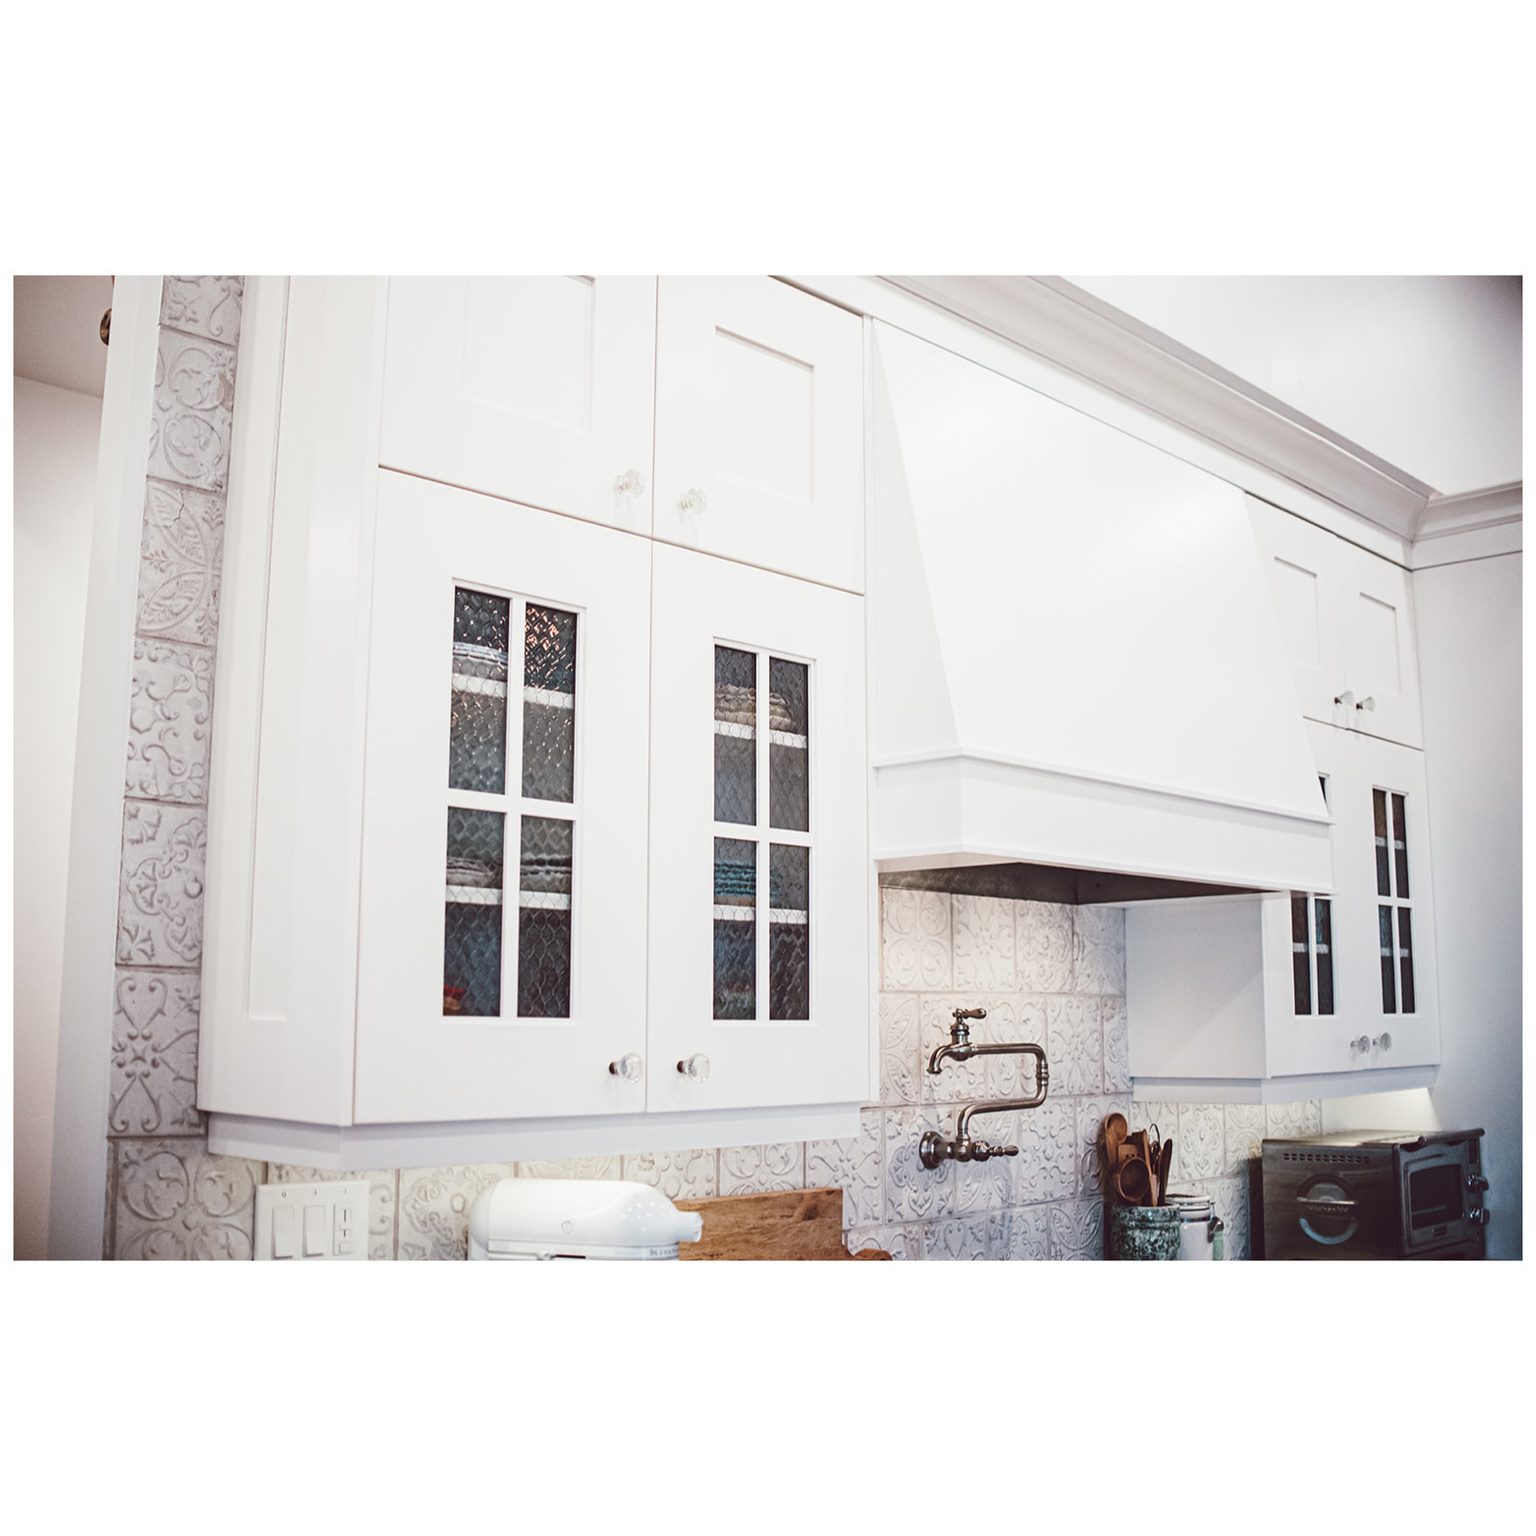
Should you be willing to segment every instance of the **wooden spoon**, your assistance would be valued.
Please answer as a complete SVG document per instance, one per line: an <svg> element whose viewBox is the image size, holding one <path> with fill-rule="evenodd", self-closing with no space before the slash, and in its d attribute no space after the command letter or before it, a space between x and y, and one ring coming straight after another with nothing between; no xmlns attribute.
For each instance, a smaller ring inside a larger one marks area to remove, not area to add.
<svg viewBox="0 0 1536 1536"><path fill-rule="evenodd" d="M1123 1203L1130 1205L1146 1205L1151 1191L1151 1171L1143 1158L1134 1155L1122 1160L1114 1178L1114 1186L1117 1194Z"/></svg>
<svg viewBox="0 0 1536 1536"><path fill-rule="evenodd" d="M1105 1117L1103 1124L1103 1130L1106 1182L1112 1179L1119 1166L1121 1146L1128 1131L1128 1123L1125 1116L1118 1112L1113 1112Z"/></svg>

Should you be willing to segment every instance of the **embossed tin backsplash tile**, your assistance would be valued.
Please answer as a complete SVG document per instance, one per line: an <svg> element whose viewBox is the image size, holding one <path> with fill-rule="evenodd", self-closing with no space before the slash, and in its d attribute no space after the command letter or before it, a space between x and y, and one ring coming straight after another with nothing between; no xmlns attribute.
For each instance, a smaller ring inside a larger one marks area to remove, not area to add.
<svg viewBox="0 0 1536 1536"><path fill-rule="evenodd" d="M195 1106L201 978L195 973L146 971L122 968L116 974L110 1086L107 1133L116 1136L197 1136L203 1132L203 1118Z"/></svg>

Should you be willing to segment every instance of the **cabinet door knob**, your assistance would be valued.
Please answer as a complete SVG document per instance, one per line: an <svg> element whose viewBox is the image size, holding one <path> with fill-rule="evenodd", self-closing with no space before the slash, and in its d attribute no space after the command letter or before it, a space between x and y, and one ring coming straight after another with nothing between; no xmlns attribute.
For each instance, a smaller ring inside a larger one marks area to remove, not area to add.
<svg viewBox="0 0 1536 1536"><path fill-rule="evenodd" d="M684 492L680 497L678 502L679 510L685 514L696 513L701 513L706 510L707 499L703 490L697 487L693 487Z"/></svg>
<svg viewBox="0 0 1536 1536"><path fill-rule="evenodd" d="M631 1052L610 1063L608 1069L610 1073L629 1083L635 1083L642 1080L644 1071L642 1058L638 1054Z"/></svg>
<svg viewBox="0 0 1536 1536"><path fill-rule="evenodd" d="M1363 1053L1369 1050L1371 1043L1368 1035L1363 1035L1357 1039L1351 1040L1350 1045L1351 1050Z"/></svg>
<svg viewBox="0 0 1536 1536"><path fill-rule="evenodd" d="M1371 1043L1373 1047L1383 1051L1390 1051L1392 1044L1390 1033L1384 1032Z"/></svg>
<svg viewBox="0 0 1536 1536"><path fill-rule="evenodd" d="M642 495L645 489L645 481L643 476L638 470L630 469L618 476L615 482L615 491L620 497L633 498Z"/></svg>
<svg viewBox="0 0 1536 1536"><path fill-rule="evenodd" d="M1356 702L1355 707L1356 711L1370 711L1374 712L1375 706L1375 702L1373 697L1367 697Z"/></svg>
<svg viewBox="0 0 1536 1536"><path fill-rule="evenodd" d="M710 1074L710 1063L707 1055L697 1053L677 1062L677 1071L684 1076L700 1082L707 1080Z"/></svg>

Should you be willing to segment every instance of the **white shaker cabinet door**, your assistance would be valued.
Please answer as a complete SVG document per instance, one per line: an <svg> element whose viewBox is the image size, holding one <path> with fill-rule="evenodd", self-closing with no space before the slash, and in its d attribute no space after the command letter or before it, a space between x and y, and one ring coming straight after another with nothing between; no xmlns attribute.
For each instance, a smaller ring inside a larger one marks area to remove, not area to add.
<svg viewBox="0 0 1536 1536"><path fill-rule="evenodd" d="M1348 546L1331 534L1251 496L1246 501L1261 554L1282 641L1303 716L1312 720L1343 725L1347 723L1334 700L1347 687L1344 677L1343 593L1347 588Z"/></svg>
<svg viewBox="0 0 1536 1536"><path fill-rule="evenodd" d="M654 380L655 278L581 277L394 278L389 289L380 462L386 467L636 532L649 532Z"/></svg>
<svg viewBox="0 0 1536 1536"><path fill-rule="evenodd" d="M858 592L863 590L863 347L861 318L768 277L661 279L658 292L654 535L659 539Z"/></svg>
<svg viewBox="0 0 1536 1536"><path fill-rule="evenodd" d="M609 1063L644 1051L647 667L650 541L458 490L384 472L380 477L369 681L358 980L355 1120L364 1124L640 1112L644 1084L609 1072Z"/></svg>
<svg viewBox="0 0 1536 1536"><path fill-rule="evenodd" d="M1413 610L1409 575L1404 569L1371 553L1348 546L1351 555L1343 597L1345 674L1355 698L1354 725L1358 731L1413 747L1423 746Z"/></svg>
<svg viewBox="0 0 1536 1536"><path fill-rule="evenodd" d="M1414 623L1408 574L1400 567L1274 506L1248 497L1250 516L1263 561L1285 654L1288 658L1302 713L1309 719L1416 747L1422 745Z"/></svg>
<svg viewBox="0 0 1536 1536"><path fill-rule="evenodd" d="M1356 1042L1349 1064L1363 1068L1436 1064L1440 1059L1435 923L1423 752L1352 732L1334 745L1337 770L1329 789L1336 821L1335 854L1338 892L1335 925L1336 966L1347 987L1349 1037Z"/></svg>
<svg viewBox="0 0 1536 1536"><path fill-rule="evenodd" d="M869 886L862 601L850 594L659 544L654 549L651 757L649 1047L648 1110L679 1111L862 1101L869 1096Z"/></svg>

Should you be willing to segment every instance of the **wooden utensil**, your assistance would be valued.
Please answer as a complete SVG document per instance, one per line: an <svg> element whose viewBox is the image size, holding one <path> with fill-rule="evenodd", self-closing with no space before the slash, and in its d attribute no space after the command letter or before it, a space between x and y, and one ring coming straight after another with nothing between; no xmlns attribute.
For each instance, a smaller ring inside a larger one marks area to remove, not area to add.
<svg viewBox="0 0 1536 1536"><path fill-rule="evenodd" d="M1173 1139L1171 1135L1163 1142L1160 1152L1158 1175L1158 1184L1160 1200L1165 1200L1168 1180L1171 1172L1171 1162L1173 1150Z"/></svg>
<svg viewBox="0 0 1536 1536"><path fill-rule="evenodd" d="M1143 1205L1149 1203L1148 1198L1151 1192L1151 1172L1145 1159L1133 1155L1122 1160L1114 1178L1115 1191L1123 1203L1130 1205Z"/></svg>
<svg viewBox="0 0 1536 1536"><path fill-rule="evenodd" d="M1128 1131L1128 1123L1125 1116L1118 1112L1113 1112L1105 1117L1103 1124L1104 1152L1105 1157L1104 1174L1106 1183L1112 1180L1119 1166L1121 1147Z"/></svg>

